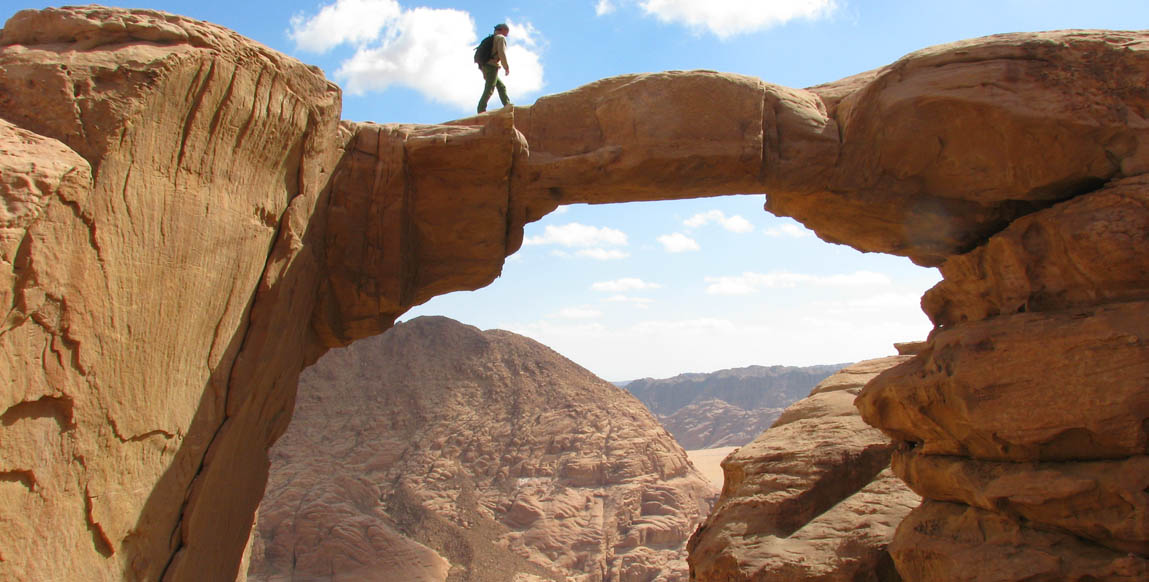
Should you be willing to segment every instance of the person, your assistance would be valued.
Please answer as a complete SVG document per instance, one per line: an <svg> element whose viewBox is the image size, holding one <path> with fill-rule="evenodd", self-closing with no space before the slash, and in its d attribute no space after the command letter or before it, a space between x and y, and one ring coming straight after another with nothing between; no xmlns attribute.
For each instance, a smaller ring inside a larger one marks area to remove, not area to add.
<svg viewBox="0 0 1149 582"><path fill-rule="evenodd" d="M485 63L479 63L479 67L484 77L485 83L484 89L477 110L479 114L486 111L488 102L496 88L503 106L511 105L504 83L498 77L498 71L500 64L506 75L510 74L506 53L506 36L509 32L509 27L501 22L494 27L493 41L491 51L491 58Z"/></svg>

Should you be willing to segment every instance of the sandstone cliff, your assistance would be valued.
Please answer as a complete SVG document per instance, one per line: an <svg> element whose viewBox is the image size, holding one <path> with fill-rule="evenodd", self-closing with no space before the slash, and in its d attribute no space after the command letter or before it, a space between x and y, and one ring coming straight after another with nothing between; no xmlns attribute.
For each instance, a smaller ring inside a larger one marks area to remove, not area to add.
<svg viewBox="0 0 1149 582"><path fill-rule="evenodd" d="M776 423L746 446L734 451L723 462L725 480L720 498L713 512L691 539L690 565L693 579L735 581L900 581L886 550L897 525L921 500L888 470L894 443L879 431L865 425L852 401L866 383L881 372L910 359L908 355L860 362L845 368L816 386L809 396L788 407Z"/></svg>
<svg viewBox="0 0 1149 582"><path fill-rule="evenodd" d="M709 509L709 485L690 466L685 453L636 399L538 343L505 331L481 331L448 319L423 317L398 325L383 335L329 353L302 375L292 425L272 449L271 475L258 522L260 543L253 554L250 580L507 581L519 579L569 581L684 581L687 577L685 542Z"/></svg>
<svg viewBox="0 0 1149 582"><path fill-rule="evenodd" d="M267 450L288 424L299 371L327 350L385 330L399 313L439 292L480 287L497 277L504 257L521 245L523 225L562 205L769 191L765 209L796 218L830 241L941 266L944 280L924 303L938 327L922 354L879 377L859 400L865 418L905 444L893 467L928 499L900 529L891 548L896 565L907 579L1145 579L1147 573L1145 456L1149 453L1149 348L1146 174L1149 163L1149 33L1084 31L1000 35L921 50L880 69L805 91L715 72L674 72L613 77L518 108L438 127L339 123L339 91L315 70L214 25L152 11L76 7L19 12L0 31L0 190L5 316L0 325L0 528L0 576L9 579L228 580L236 576L267 473Z"/></svg>

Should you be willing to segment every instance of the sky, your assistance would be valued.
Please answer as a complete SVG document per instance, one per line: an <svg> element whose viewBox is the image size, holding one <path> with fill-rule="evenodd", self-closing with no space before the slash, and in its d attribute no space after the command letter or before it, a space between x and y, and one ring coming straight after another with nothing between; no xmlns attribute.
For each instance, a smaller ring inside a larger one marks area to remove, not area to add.
<svg viewBox="0 0 1149 582"><path fill-rule="evenodd" d="M343 118L355 121L437 123L472 115L483 83L472 61L472 48L500 21L509 24L508 51L511 73L503 78L516 106L613 75L668 70L708 69L749 75L789 87L807 87L877 68L923 47L997 33L1075 28L1143 29L1149 27L1149 0L573 0L488 0L480 2L400 0L144 1L106 5L157 9L214 22L319 68L343 89ZM795 221L766 214L763 194L664 202L566 206L527 227L524 247L508 259L501 277L484 289L440 296L403 316L444 315L484 329L504 328L540 341L607 380L618 381L754 365L807 365L849 362L893 354L892 342L925 339L932 326L919 307L921 294L939 281L938 270L918 267L905 258L873 254L823 242ZM0 20L19 10L62 4L0 0Z"/></svg>

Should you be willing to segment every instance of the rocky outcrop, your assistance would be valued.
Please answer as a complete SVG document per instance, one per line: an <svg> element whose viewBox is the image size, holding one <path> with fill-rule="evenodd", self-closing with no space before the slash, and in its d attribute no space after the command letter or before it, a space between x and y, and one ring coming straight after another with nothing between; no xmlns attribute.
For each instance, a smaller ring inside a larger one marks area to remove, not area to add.
<svg viewBox="0 0 1149 582"><path fill-rule="evenodd" d="M1133 177L1021 219L970 253L951 259L941 268L945 279L927 294L922 304L938 326L922 353L906 364L881 375L857 401L866 419L906 444L893 460L896 473L929 500L902 525L891 551L906 576L924 580L1018 579L1023 573L1037 580L1139 580L1149 575L1149 357L1146 297L1149 268L1143 242L1149 239L1149 190L1144 177Z"/></svg>
<svg viewBox="0 0 1149 582"><path fill-rule="evenodd" d="M691 540L690 562L692 579L739 581L882 581L899 580L886 549L898 523L920 500L888 468L894 444L878 430L865 425L852 402L866 382L885 370L907 360L907 355L860 362L845 368L820 383L808 397L788 407L774 425L748 445L731 453L723 462L725 481L717 506Z"/></svg>
<svg viewBox="0 0 1149 582"><path fill-rule="evenodd" d="M327 354L302 376L292 424L272 450L271 476L259 517L259 545L254 552L249 580L427 580L511 581L520 579L569 581L686 581L685 542L709 509L709 486L687 461L686 454L635 398L536 342L508 332L479 330L445 318L421 318L399 324L388 333Z"/></svg>
<svg viewBox="0 0 1149 582"><path fill-rule="evenodd" d="M1144 183L1149 163L1149 37L1143 32L1072 31L995 36L922 50L881 69L808 90L784 88L743 76L701 71L631 75L608 79L519 108L439 126L339 124L339 91L316 70L216 26L159 12L86 7L19 12L0 31L0 148L5 315L0 327L1 538L0 578L227 580L235 577L266 476L267 450L287 425L299 371L327 350L387 329L395 314L438 292L482 286L498 275L503 256L521 245L523 225L560 205L768 192L767 211L795 217L828 240L942 267L945 280L926 307L939 327L920 356L884 375L861 401L867 418L927 455L1010 462L1126 461L1146 455L1145 285ZM1019 540L1046 540L1065 572L1108 571L1074 562L1079 547L1136 575L1147 558L994 508L978 519L941 519L898 536L932 535L939 544L976 539L978 523L1012 523ZM928 552L893 552L899 567L924 579L941 569ZM1026 572L1021 558L998 571Z"/></svg>
<svg viewBox="0 0 1149 582"><path fill-rule="evenodd" d="M233 578L264 485L267 448L285 427L302 356L313 351L309 327L299 316L310 312L319 265L311 222L324 215L318 200L339 157L340 92L310 68L217 26L161 13L89 7L18 12L0 34L0 156L0 207L17 209L4 219L4 318L0 326L0 442L4 443L0 464L0 578L8 580L132 580Z"/></svg>

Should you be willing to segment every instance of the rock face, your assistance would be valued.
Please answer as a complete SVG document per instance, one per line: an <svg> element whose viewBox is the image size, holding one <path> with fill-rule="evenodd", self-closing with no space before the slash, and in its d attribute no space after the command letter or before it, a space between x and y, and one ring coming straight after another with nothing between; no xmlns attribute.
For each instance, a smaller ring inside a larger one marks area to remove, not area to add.
<svg viewBox="0 0 1149 582"><path fill-rule="evenodd" d="M685 541L709 509L708 485L688 463L685 453L635 398L532 340L503 331L481 331L448 319L423 317L397 325L384 335L329 353L302 375L293 423L272 449L271 475L258 523L260 545L255 548L249 580L452 580L661 581L686 580Z"/></svg>
<svg viewBox="0 0 1149 582"><path fill-rule="evenodd" d="M992 580L1028 577L1035 580L1142 580L1149 576L1149 315L1144 298L1149 283L1145 241L1149 241L1149 191L1145 177L1133 177L1020 219L971 253L950 259L942 269L945 278L922 301L938 328L920 355L872 381L857 402L867 420L906 444L894 457L894 471L928 500L903 523L891 551L906 577L922 580Z"/></svg>
<svg viewBox="0 0 1149 582"><path fill-rule="evenodd" d="M314 342L299 313L310 313L319 263L310 222L325 214L317 202L339 157L340 91L306 66L216 26L158 12L86 8L18 12L0 34L0 164L2 170L4 318L0 326L0 443L0 554L0 578L8 580L78 580L225 579L235 573L262 490L267 448L286 426L299 363Z"/></svg>
<svg viewBox="0 0 1149 582"><path fill-rule="evenodd" d="M866 382L881 372L907 360L910 356L896 356L850 365L818 385L808 397L788 407L774 425L748 445L733 452L723 462L725 481L720 499L704 525L692 536L690 560L692 579L735 581L882 581L899 580L886 549L900 520L921 501L888 468L894 444L876 429L865 425L852 401Z"/></svg>
<svg viewBox="0 0 1149 582"><path fill-rule="evenodd" d="M723 400L710 399L693 403L680 409L673 414L659 418L660 423L669 431L678 443L688 450L708 449L743 445L748 443L773 423L783 410L770 408L748 410L731 405Z"/></svg>
<svg viewBox="0 0 1149 582"><path fill-rule="evenodd" d="M725 370L709 373L690 373L664 379L645 378L626 383L625 388L657 415L670 415L689 405L707 400L716 399L743 409L774 408L783 409L807 395L813 387L845 366L844 364L802 367L784 366L753 366Z"/></svg>
<svg viewBox="0 0 1149 582"><path fill-rule="evenodd" d="M768 192L767 211L795 217L827 240L941 266L944 280L924 303L938 327L919 356L881 376L860 400L865 417L920 454L967 463L1136 463L1147 454L1146 175L1149 165L1149 33L1080 31L1002 35L925 49L881 69L804 91L736 75L695 71L621 76L537 100L536 104L435 127L338 123L340 94L318 71L216 26L163 13L87 6L19 12L0 31L0 239L6 315L0 324L0 540L0 577L7 579L230 580L236 576L267 473L267 450L288 424L299 372L327 350L385 330L398 313L439 292L480 287L497 276L504 256L521 246L522 226L561 205ZM929 499L891 546L897 567L912 580L985 571L982 552L956 551L991 536L994 579L1047 579L1093 572L1119 579L1145 577L1144 528L1121 525L1131 506L1137 516L1148 495L1133 482L1120 506L1101 496L1107 530L968 504L988 498L1033 499L1019 479L951 501L953 487L935 492L924 477L914 484Z"/></svg>
<svg viewBox="0 0 1149 582"><path fill-rule="evenodd" d="M816 384L840 368L841 364L803 367L781 366L752 366L707 373L681 374L672 378L662 379L645 378L627 383L624 387L652 410L679 443L689 450L694 450L746 445L771 425L785 407L804 396Z"/></svg>

